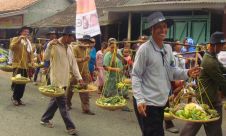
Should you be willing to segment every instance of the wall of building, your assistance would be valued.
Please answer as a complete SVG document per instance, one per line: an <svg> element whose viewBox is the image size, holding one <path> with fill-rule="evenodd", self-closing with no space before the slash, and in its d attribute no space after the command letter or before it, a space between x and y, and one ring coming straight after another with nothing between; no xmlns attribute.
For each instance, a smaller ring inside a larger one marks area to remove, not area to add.
<svg viewBox="0 0 226 136"><path fill-rule="evenodd" d="M28 8L27 7L27 11L24 15L24 25L29 25L41 20L48 17L53 15L60 11L62 11L66 8L71 4L68 0L40 0L39 2L33 5Z"/></svg>

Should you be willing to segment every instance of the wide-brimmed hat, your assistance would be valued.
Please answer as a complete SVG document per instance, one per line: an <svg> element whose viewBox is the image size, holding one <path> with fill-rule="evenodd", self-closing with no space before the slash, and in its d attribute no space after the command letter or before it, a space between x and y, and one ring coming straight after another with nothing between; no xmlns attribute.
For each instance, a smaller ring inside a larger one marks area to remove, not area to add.
<svg viewBox="0 0 226 136"><path fill-rule="evenodd" d="M211 36L210 40L210 44L214 45L218 44L222 44L222 45L226 43L226 38L225 40L224 33L222 32L214 32Z"/></svg>
<svg viewBox="0 0 226 136"><path fill-rule="evenodd" d="M171 19L166 19L162 13L163 12L155 12L151 14L147 17L148 24L146 28L144 29L147 29L161 22L166 22L167 24L168 29L173 23L173 20Z"/></svg>
<svg viewBox="0 0 226 136"><path fill-rule="evenodd" d="M67 26L69 27L65 27L62 32L63 35L75 35L75 27L71 26Z"/></svg>
<svg viewBox="0 0 226 136"><path fill-rule="evenodd" d="M27 26L22 26L24 27L21 27L18 33L19 35L23 30L28 29L29 30L29 34L30 32L31 34L33 29L32 28Z"/></svg>

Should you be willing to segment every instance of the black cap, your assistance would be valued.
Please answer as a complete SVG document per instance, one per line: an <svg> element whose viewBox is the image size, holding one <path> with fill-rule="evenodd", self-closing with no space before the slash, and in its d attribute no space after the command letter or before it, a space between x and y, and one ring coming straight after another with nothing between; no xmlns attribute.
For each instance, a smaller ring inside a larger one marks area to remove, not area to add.
<svg viewBox="0 0 226 136"><path fill-rule="evenodd" d="M28 29L30 34L32 32L32 28L27 26L24 26L20 28L19 33L20 34L23 30Z"/></svg>
<svg viewBox="0 0 226 136"><path fill-rule="evenodd" d="M225 44L226 42L225 38L224 37L224 33L222 32L214 32L211 36L210 40L210 44L214 45L219 44Z"/></svg>
<svg viewBox="0 0 226 136"><path fill-rule="evenodd" d="M147 29L161 22L166 22L167 26L168 27L169 27L173 24L173 20L171 19L166 19L162 13L163 12L155 12L151 14L147 17L148 25L146 28Z"/></svg>
<svg viewBox="0 0 226 136"><path fill-rule="evenodd" d="M75 27L71 26L67 26L69 27L65 27L63 30L62 34L65 35L75 35Z"/></svg>
<svg viewBox="0 0 226 136"><path fill-rule="evenodd" d="M91 43L94 43L94 41L93 41L91 36L89 35L84 35L83 38L79 39L81 41L87 41Z"/></svg>
<svg viewBox="0 0 226 136"><path fill-rule="evenodd" d="M58 32L57 29L49 29L48 33L46 34L48 35L52 34L56 34L57 36Z"/></svg>

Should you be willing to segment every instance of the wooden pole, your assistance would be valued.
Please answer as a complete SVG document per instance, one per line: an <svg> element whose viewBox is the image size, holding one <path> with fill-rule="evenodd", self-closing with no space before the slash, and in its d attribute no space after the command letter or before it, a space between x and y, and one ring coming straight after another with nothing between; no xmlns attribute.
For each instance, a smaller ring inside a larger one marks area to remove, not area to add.
<svg viewBox="0 0 226 136"><path fill-rule="evenodd" d="M226 36L226 5L225 6L224 8L223 21L222 25L224 26L222 26L225 38Z"/></svg>
<svg viewBox="0 0 226 136"><path fill-rule="evenodd" d="M132 14L133 13L129 12L128 21L128 28L127 39L130 40L131 38L131 26L132 18Z"/></svg>

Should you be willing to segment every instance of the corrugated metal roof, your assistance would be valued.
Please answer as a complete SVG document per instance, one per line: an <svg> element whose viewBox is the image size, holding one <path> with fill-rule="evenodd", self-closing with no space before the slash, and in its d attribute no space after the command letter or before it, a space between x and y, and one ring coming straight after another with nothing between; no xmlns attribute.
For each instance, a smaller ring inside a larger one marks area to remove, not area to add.
<svg viewBox="0 0 226 136"><path fill-rule="evenodd" d="M226 0L129 0L127 3L113 7L106 8L105 10L109 12L133 12L152 11L163 11L190 10L210 9L223 10L226 5Z"/></svg>
<svg viewBox="0 0 226 136"><path fill-rule="evenodd" d="M0 0L0 6L1 4L0 9L0 13L2 13L14 11L23 9L39 1L40 0Z"/></svg>
<svg viewBox="0 0 226 136"><path fill-rule="evenodd" d="M212 2L212 4L217 3L226 3L226 0L129 0L129 1L123 4L119 5L116 6L119 7L123 7L132 6L147 5L166 4L174 4L172 3L176 4L178 3L179 4L194 3L207 3L211 4Z"/></svg>

